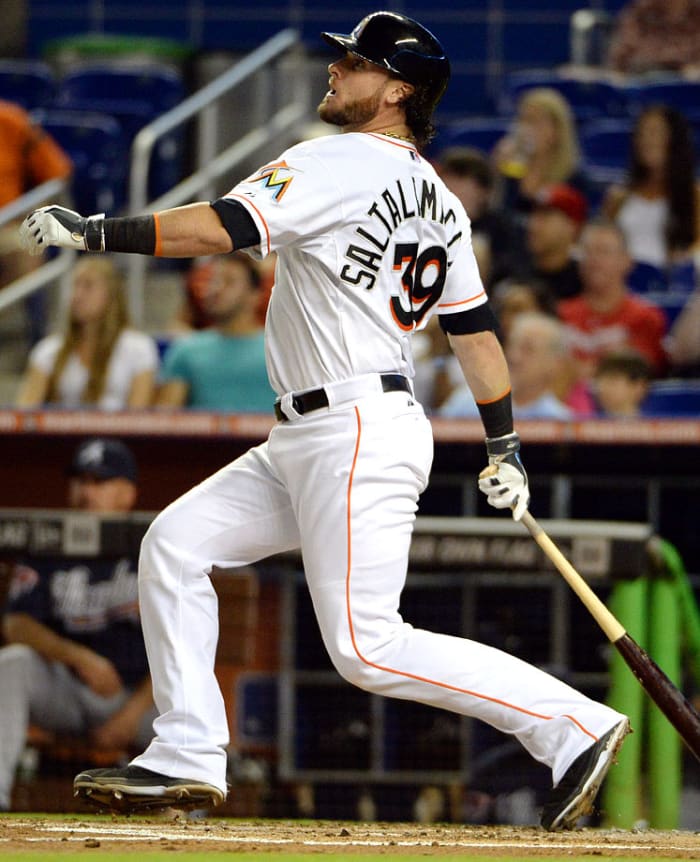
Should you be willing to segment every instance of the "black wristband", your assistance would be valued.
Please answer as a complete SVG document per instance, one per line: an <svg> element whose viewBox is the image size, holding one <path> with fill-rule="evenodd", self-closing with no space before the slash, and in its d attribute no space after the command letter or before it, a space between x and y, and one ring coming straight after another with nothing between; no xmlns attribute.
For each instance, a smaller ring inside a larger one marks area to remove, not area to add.
<svg viewBox="0 0 700 862"><path fill-rule="evenodd" d="M153 215L116 218L107 218L104 222L104 233L105 249L114 252L123 252L150 255L155 254L156 235L155 220Z"/></svg>
<svg viewBox="0 0 700 862"><path fill-rule="evenodd" d="M477 402L477 405L487 437L492 438L500 437L513 433L512 402L510 388L506 394L497 400L483 403Z"/></svg>

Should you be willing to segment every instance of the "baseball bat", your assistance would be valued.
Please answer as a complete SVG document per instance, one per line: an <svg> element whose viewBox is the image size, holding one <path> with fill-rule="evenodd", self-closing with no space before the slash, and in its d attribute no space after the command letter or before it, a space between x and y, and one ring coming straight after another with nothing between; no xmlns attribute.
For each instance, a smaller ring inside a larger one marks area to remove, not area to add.
<svg viewBox="0 0 700 862"><path fill-rule="evenodd" d="M700 761L700 715L652 658L635 641L589 586L585 580L568 560L528 510L524 512L521 520L536 542L579 598L641 684L644 689L675 729L694 756ZM492 467L482 471L481 477L497 472Z"/></svg>

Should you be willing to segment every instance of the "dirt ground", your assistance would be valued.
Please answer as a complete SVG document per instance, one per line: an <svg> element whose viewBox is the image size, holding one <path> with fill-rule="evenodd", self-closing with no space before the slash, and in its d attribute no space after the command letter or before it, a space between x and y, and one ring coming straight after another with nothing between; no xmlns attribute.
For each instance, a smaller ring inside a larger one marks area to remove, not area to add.
<svg viewBox="0 0 700 862"><path fill-rule="evenodd" d="M328 854L375 853L390 854L413 853L428 856L468 855L501 856L573 856L580 855L700 859L700 833L684 831L640 831L585 829L572 832L551 834L534 827L511 827L398 824L368 824L329 822L206 820L173 819L168 817L130 818L124 816L43 818L0 817L0 856L7 852L39 848L57 856L82 846L117 850L138 849L258 851L312 852Z"/></svg>

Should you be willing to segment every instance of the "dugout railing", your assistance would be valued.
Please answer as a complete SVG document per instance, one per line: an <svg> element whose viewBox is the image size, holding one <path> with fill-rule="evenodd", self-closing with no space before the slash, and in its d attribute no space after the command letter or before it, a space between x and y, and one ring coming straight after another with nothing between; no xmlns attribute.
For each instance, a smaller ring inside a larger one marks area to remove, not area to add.
<svg viewBox="0 0 700 862"><path fill-rule="evenodd" d="M448 788L453 800L472 788L496 794L529 785L544 793L550 780L547 769L525 761L517 744L477 722L415 704L370 695L345 683L329 664L318 633L297 554L275 557L257 567L260 580L280 595L271 612L250 611L258 596L258 586L226 598L227 585L237 576L221 575L215 583L229 614L245 619L222 619L226 653L217 661L226 702L235 745L269 755L283 783L321 788L342 785L377 798L379 818L396 819L380 806L399 786ZM677 826L682 778L681 742L666 720L653 709L627 667L607 648L603 635L521 525L505 518L418 518L412 545L408 579L402 602L404 617L415 625L493 643L545 667L595 697L604 698L632 716L636 731L625 745L604 793L604 822L628 828L644 820L662 829ZM683 643L694 645L696 669L700 653L698 613L677 551L656 537L647 523L544 520L542 525L634 636L680 686ZM64 510L0 509L0 559L55 561L59 564L98 557L136 556L142 535L154 515L147 511L114 518ZM277 666L255 671L255 638L276 644ZM647 771L654 777L645 791ZM232 642L248 644L229 651Z"/></svg>

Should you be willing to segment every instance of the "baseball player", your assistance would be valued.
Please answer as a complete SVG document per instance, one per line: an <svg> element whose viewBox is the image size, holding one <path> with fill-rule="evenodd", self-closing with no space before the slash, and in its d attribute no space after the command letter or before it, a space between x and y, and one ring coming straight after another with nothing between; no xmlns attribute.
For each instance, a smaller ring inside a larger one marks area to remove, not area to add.
<svg viewBox="0 0 700 862"><path fill-rule="evenodd" d="M21 228L26 245L38 252L52 245L81 250L130 252L171 257L207 255L244 249L256 259L277 252L276 276L266 321L266 357L278 421L267 439L174 502L155 519L142 543L139 572L142 619L158 711L152 744L125 768L83 771L75 778L75 792L107 805L119 803L130 810L159 805L211 805L225 799L227 719L213 669L217 638L217 598L208 575L213 566L247 565L272 554L298 548L324 643L340 675L367 691L424 703L480 719L517 738L532 756L552 768L554 791L541 819L547 829L571 828L588 809L629 727L627 718L514 657L476 642L412 628L398 612L418 498L428 481L433 448L430 424L413 395L410 335L437 313L478 403L486 434L486 455L496 474L478 481L490 504L521 518L529 502L528 479L519 457L520 440L513 428L508 371L471 247L469 218L420 152L432 133L431 116L449 80L450 66L441 44L422 25L402 15L380 11L366 16L349 35L322 33L340 55L329 66L329 88L318 108L320 118L344 131L293 146L218 199L138 217L83 216L54 205L30 213Z"/></svg>

